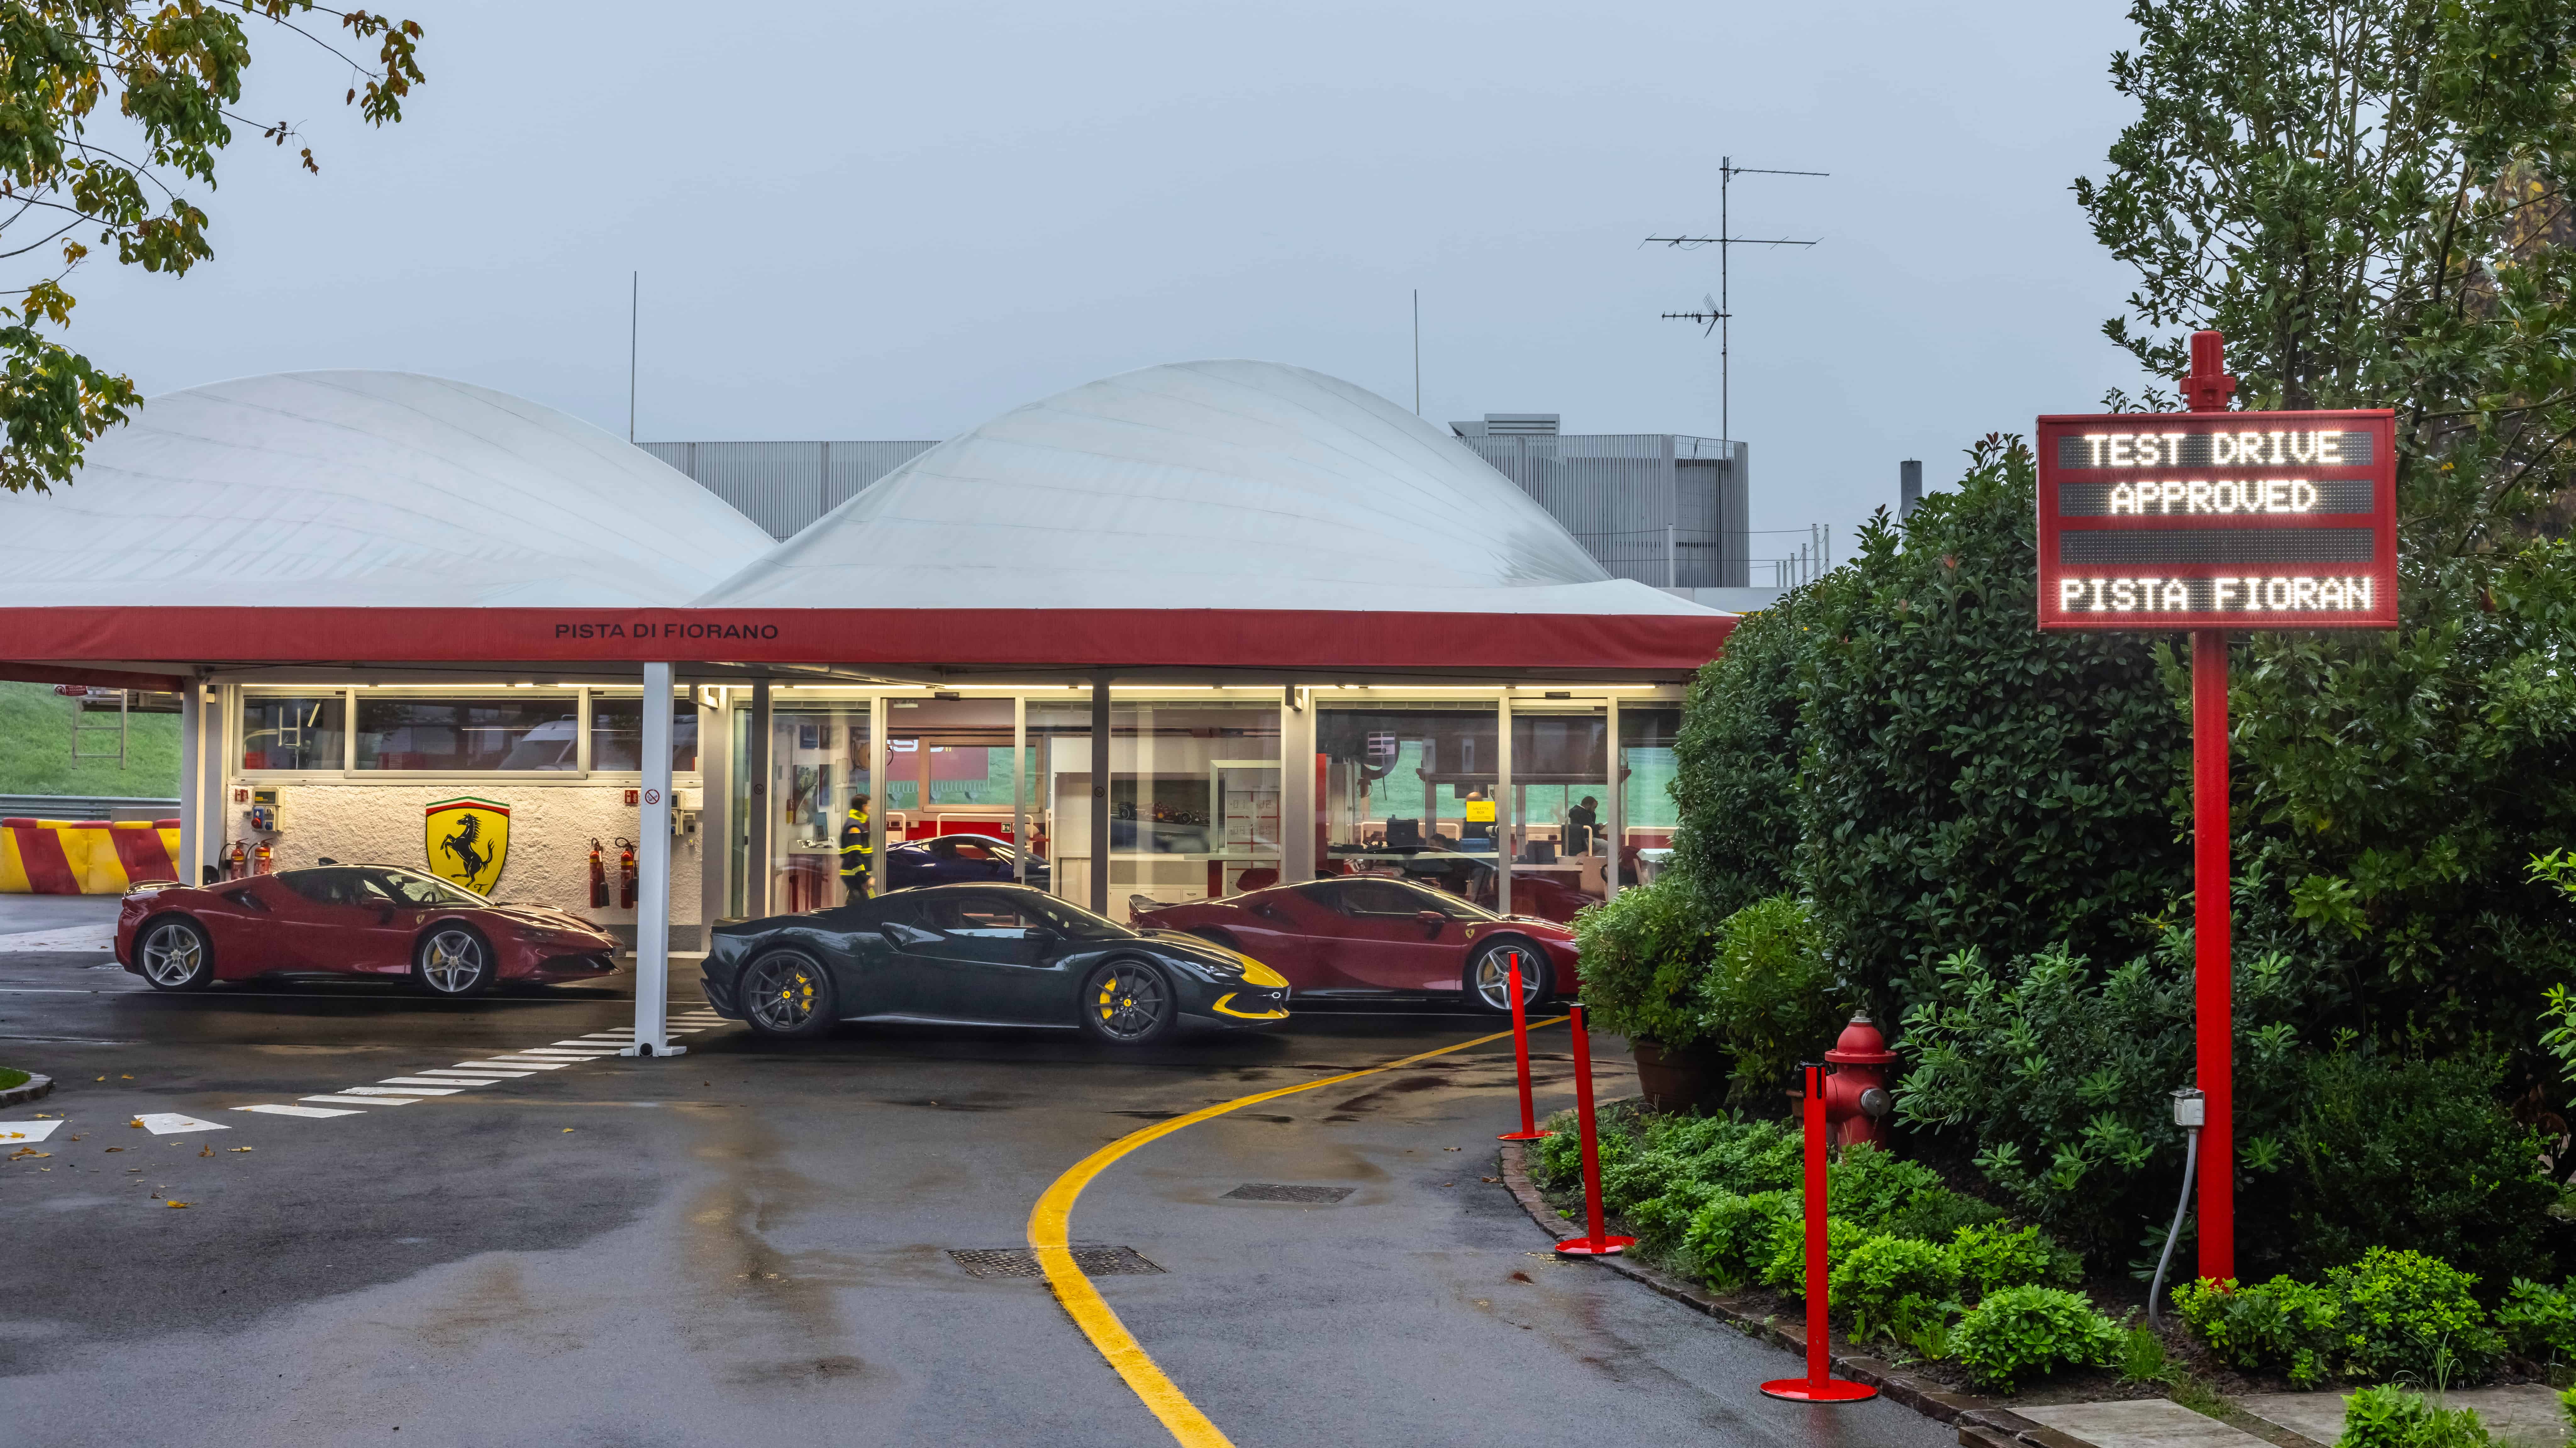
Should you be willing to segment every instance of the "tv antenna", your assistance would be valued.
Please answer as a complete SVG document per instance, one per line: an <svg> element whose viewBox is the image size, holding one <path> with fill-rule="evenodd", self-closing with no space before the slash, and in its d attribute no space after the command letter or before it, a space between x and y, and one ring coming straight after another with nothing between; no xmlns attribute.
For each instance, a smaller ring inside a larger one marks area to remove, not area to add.
<svg viewBox="0 0 2576 1448"><path fill-rule="evenodd" d="M1706 311L1661 314L1665 319L1684 319L1716 326L1721 339L1721 441L1731 440L1731 350L1729 296L1731 248L1735 244L1810 247L1818 241L1777 238L1746 238L1733 236L1729 224L1729 193L1735 176L1753 174L1823 177L1832 173L1814 171L1735 167L1730 156L1721 157L1721 224L1716 236L1679 235L1651 236L1639 244L1661 243L1677 249L1692 250L1715 244L1721 253L1721 286L1717 298L1707 301Z"/></svg>

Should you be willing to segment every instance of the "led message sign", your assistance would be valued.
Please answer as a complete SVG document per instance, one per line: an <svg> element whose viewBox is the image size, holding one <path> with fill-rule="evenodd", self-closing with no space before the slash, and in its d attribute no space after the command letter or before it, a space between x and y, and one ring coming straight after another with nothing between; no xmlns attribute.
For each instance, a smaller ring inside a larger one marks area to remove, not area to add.
<svg viewBox="0 0 2576 1448"><path fill-rule="evenodd" d="M2039 625L2044 629L2391 628L2396 622L2393 413L2373 412L2215 412L2042 417L2038 422Z"/></svg>

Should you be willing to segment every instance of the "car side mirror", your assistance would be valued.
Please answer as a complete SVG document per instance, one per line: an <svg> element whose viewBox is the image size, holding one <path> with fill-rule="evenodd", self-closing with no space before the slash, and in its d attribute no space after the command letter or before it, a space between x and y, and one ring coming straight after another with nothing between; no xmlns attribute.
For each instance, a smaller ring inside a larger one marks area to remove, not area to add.
<svg viewBox="0 0 2576 1448"><path fill-rule="evenodd" d="M1425 909L1415 913L1416 920L1428 930L1436 932L1445 925L1447 917L1435 910Z"/></svg>

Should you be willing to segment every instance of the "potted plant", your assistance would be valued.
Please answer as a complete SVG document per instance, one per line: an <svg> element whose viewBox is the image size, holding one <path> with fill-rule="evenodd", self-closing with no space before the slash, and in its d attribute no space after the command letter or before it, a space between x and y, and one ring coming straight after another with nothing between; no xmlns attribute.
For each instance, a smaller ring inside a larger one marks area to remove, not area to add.
<svg viewBox="0 0 2576 1448"><path fill-rule="evenodd" d="M1652 1110L1685 1110L1714 1102L1726 1075L1726 1059L1715 1046L1704 983L1715 956L1715 926L1684 875L1670 871L1646 885L1621 890L1613 900L1582 910L1575 922L1583 979L1583 1000L1594 1024L1629 1038L1643 1093Z"/></svg>

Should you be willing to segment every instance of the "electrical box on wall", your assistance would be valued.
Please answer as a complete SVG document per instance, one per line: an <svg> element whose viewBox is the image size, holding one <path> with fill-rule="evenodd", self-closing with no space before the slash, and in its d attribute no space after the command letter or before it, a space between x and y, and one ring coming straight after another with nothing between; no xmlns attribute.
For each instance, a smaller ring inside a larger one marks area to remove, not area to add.
<svg viewBox="0 0 2576 1448"><path fill-rule="evenodd" d="M282 829L279 812L278 789L274 787L256 787L249 790L250 806L247 815L250 829L266 833L277 833Z"/></svg>
<svg viewBox="0 0 2576 1448"><path fill-rule="evenodd" d="M675 835L689 834L697 831L703 807L704 788L675 787L672 791L671 829Z"/></svg>

